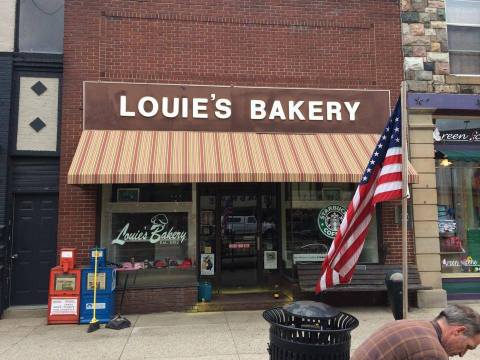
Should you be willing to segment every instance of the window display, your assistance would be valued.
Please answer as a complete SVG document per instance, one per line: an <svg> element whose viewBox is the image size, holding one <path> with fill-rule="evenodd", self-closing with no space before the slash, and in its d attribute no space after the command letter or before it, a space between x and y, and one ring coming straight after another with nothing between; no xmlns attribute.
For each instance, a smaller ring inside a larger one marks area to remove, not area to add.
<svg viewBox="0 0 480 360"><path fill-rule="evenodd" d="M145 213L112 213L112 237L111 244L114 245L114 254L113 258L116 263L121 263L123 267L136 267L140 268L161 267L172 267L179 266L187 259L188 247L188 213L184 212L174 213L147 212Z"/></svg>
<svg viewBox="0 0 480 360"><path fill-rule="evenodd" d="M101 240L100 245L108 249L108 261L117 265L117 282L123 286L125 280L128 288L149 288L175 286L183 284L189 284L195 280L197 271L195 244L192 238L196 235L192 228L192 221L191 217L192 205L192 184L120 184L118 185L103 185L102 190L102 217Z"/></svg>
<svg viewBox="0 0 480 360"><path fill-rule="evenodd" d="M286 250L284 256L285 264L288 269L297 261L322 261L328 251L346 212L349 203L354 193L354 184L305 183L294 183L287 187L286 200ZM376 216L374 216L371 223L364 248L360 258L360 262L367 263L375 263L379 261Z"/></svg>
<svg viewBox="0 0 480 360"><path fill-rule="evenodd" d="M443 119L436 121L436 128L434 133L435 145L438 212L438 223L442 273L465 273L480 272L480 151L478 147L480 140L480 120L451 120Z"/></svg>
<svg viewBox="0 0 480 360"><path fill-rule="evenodd" d="M111 202L191 202L192 197L191 184L115 184L112 187L112 193Z"/></svg>

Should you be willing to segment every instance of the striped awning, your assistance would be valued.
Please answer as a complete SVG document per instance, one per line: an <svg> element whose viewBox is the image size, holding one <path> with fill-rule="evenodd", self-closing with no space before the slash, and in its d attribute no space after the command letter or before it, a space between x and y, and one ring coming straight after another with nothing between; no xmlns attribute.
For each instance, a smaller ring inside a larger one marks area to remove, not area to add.
<svg viewBox="0 0 480 360"><path fill-rule="evenodd" d="M224 132L185 132L84 130L68 173L68 184L152 183L230 182L358 182L377 142L378 134L287 134ZM418 176L410 165L409 181L417 182Z"/></svg>

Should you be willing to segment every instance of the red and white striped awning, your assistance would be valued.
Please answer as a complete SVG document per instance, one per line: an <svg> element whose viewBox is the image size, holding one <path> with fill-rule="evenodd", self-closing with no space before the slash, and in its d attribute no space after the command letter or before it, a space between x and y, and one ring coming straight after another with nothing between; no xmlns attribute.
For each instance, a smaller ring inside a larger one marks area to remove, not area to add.
<svg viewBox="0 0 480 360"><path fill-rule="evenodd" d="M68 184L152 183L232 182L333 182L354 183L358 182L376 144L379 134L289 134L222 132L188 132L84 130L68 173ZM418 176L409 165L409 182L418 182Z"/></svg>

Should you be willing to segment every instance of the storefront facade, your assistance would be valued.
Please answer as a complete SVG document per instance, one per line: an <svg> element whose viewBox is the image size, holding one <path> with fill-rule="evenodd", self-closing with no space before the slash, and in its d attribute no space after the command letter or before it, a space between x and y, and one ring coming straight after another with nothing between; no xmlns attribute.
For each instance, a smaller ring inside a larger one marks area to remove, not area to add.
<svg viewBox="0 0 480 360"><path fill-rule="evenodd" d="M443 285L452 298L480 298L480 292L478 285L480 270L480 213L480 149L480 138L479 134L480 124L480 119L437 119L435 134L441 135L435 139L435 145L437 164L436 168L438 205L438 215L442 272L443 272Z"/></svg>
<svg viewBox="0 0 480 360"><path fill-rule="evenodd" d="M82 7L74 3L65 4L65 77L63 105L59 231L58 246L76 246L84 262L88 248L99 245L109 248L109 260L127 268L140 268L127 306L140 311L188 309L195 306L197 281L210 280L216 289L270 287L286 279L295 281L294 264L298 261L321 261L349 202L399 90L401 58L397 24L398 4L391 2L359 8L347 1L339 11L338 2L332 0L306 8L285 3L260 6L253 2L195 9L169 4L168 13L160 3L135 3L134 9L116 1ZM383 204L372 224L361 262L400 264L400 227L393 204ZM415 259L411 242L409 259Z"/></svg>
<svg viewBox="0 0 480 360"><path fill-rule="evenodd" d="M413 204L417 259L425 283L437 287L442 286L450 300L479 298L478 235L478 158L480 153L478 140L480 89L480 54L478 46L480 3L476 1L448 0L423 3L402 2L402 40L405 54L404 63L405 75L410 91L408 100L409 112L411 161L419 173L420 182L413 185Z"/></svg>
<svg viewBox="0 0 480 360"><path fill-rule="evenodd" d="M63 55L63 1L26 1L8 0L1 3L2 23L0 27L0 143L1 152L0 159L0 317L3 309L11 305L46 305L48 298L48 283L50 268L56 265L57 257L57 230L60 129Z"/></svg>

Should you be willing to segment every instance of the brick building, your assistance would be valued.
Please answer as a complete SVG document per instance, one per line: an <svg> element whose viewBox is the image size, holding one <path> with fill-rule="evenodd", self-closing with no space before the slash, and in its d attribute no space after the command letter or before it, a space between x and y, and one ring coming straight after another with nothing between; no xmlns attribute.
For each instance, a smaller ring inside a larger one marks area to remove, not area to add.
<svg viewBox="0 0 480 360"><path fill-rule="evenodd" d="M141 268L127 298L133 311L176 310L189 308L196 303L197 281L209 280L216 290L267 288L289 281L295 283L295 263L301 260L319 261L332 239L378 136L398 95L402 78L402 55L400 9L397 1L255 2L196 2L71 1L65 3L64 77L62 107L58 247L76 246L82 261L87 262L87 250L97 244L109 248L109 260L122 265L122 269ZM360 264L401 264L399 204L390 203L380 206L373 220ZM413 239L410 235L410 262L415 263Z"/></svg>
<svg viewBox="0 0 480 360"><path fill-rule="evenodd" d="M480 268L480 219L479 215L480 201L479 173L480 85L480 2L457 0L401 0L402 35L405 77L409 88L408 104L409 112L411 161L419 173L420 182L413 185L413 211L416 245L416 256L423 283L446 291L448 299L478 299L480 295L478 284ZM445 296L444 291L430 292L434 302Z"/></svg>

